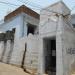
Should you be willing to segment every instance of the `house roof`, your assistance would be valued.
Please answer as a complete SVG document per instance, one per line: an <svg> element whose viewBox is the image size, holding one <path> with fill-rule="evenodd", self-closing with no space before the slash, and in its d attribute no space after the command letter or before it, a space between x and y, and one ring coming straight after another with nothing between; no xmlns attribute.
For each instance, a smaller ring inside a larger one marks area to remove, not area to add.
<svg viewBox="0 0 75 75"><path fill-rule="evenodd" d="M57 1L59 2L56 2L44 8L45 9L58 5L60 3L69 10L70 10L66 4L62 1Z"/></svg>
<svg viewBox="0 0 75 75"><path fill-rule="evenodd" d="M6 21L10 19L15 16L16 16L21 13L23 12L37 19L39 19L40 15L31 9L24 5L21 6L12 12L5 16L4 21Z"/></svg>

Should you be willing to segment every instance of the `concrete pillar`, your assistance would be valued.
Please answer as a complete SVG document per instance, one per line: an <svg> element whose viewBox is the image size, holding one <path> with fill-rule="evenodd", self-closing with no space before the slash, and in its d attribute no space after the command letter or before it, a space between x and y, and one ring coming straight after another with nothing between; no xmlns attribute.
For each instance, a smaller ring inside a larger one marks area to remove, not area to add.
<svg viewBox="0 0 75 75"><path fill-rule="evenodd" d="M24 28L23 26L24 30L24 36L27 36L27 22L24 22Z"/></svg>
<svg viewBox="0 0 75 75"><path fill-rule="evenodd" d="M4 41L0 41L0 59L2 62L2 58L4 49Z"/></svg>
<svg viewBox="0 0 75 75"><path fill-rule="evenodd" d="M40 74L37 75L43 75L44 73L44 57L43 44L43 38L39 39L39 60L38 63L39 61L38 67L39 65L38 69L38 73Z"/></svg>
<svg viewBox="0 0 75 75"><path fill-rule="evenodd" d="M57 28L56 41L56 75L63 75L63 19L62 15L59 15L59 18Z"/></svg>
<svg viewBox="0 0 75 75"><path fill-rule="evenodd" d="M6 51L4 55L3 62L7 63L9 62L7 62L9 58L8 55L11 48L10 49L11 45L11 40L7 40L6 47Z"/></svg>
<svg viewBox="0 0 75 75"><path fill-rule="evenodd" d="M24 35L24 18L22 14L21 19L20 28L19 37L23 37Z"/></svg>

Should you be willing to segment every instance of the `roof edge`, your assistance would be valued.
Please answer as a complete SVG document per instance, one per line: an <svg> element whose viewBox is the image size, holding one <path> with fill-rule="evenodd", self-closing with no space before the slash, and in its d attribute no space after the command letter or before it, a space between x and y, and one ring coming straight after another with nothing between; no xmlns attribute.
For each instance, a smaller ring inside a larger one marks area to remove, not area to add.
<svg viewBox="0 0 75 75"><path fill-rule="evenodd" d="M22 13L23 12L37 19L41 18L40 17L40 15L36 12L24 5L21 6L15 10L4 17L4 21L6 21L13 17L17 16L17 15Z"/></svg>
<svg viewBox="0 0 75 75"><path fill-rule="evenodd" d="M59 1L55 2L48 6L42 9L43 10L56 5L59 3L62 3L67 9L71 11L67 5L62 1Z"/></svg>

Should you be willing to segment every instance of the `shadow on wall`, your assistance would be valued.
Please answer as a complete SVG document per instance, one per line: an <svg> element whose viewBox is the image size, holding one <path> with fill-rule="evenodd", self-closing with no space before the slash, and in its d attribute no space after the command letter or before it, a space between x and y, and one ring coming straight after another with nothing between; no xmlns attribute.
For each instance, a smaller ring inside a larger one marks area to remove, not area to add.
<svg viewBox="0 0 75 75"><path fill-rule="evenodd" d="M13 50L14 44L14 40L11 40L10 50L7 57L9 57L7 59L7 63L11 62L10 61Z"/></svg>
<svg viewBox="0 0 75 75"><path fill-rule="evenodd" d="M6 41L4 41L4 47L1 58L0 60L2 61L6 50Z"/></svg>
<svg viewBox="0 0 75 75"><path fill-rule="evenodd" d="M4 62L5 61L5 63L9 63L11 58L11 54L12 54L13 48L14 47L14 34L15 34L15 29L12 29L12 31L7 31L6 33L4 33L4 37L2 37L2 33L0 34L0 38L3 38L2 40L0 39L2 42L5 42L3 43L4 45L3 51L1 55L1 59L0 60L1 62ZM8 40L10 40L10 42ZM7 49L9 50L7 51ZM4 58L6 58L6 60ZM10 43L8 44L8 43ZM7 54L5 55L5 54ZM7 42L8 42L8 43ZM10 46L10 47L9 47Z"/></svg>

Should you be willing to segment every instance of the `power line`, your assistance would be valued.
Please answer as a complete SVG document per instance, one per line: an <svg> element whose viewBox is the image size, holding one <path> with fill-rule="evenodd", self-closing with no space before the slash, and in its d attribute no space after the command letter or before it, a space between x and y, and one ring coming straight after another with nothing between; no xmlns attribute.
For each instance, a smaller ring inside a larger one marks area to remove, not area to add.
<svg viewBox="0 0 75 75"><path fill-rule="evenodd" d="M42 7L41 6L36 4L32 2L32 4L29 3L28 5L33 6L31 7L35 7L39 10L45 10L49 12L58 13L52 10L46 9L42 9ZM24 2L20 0L17 0L23 3L27 4L27 3ZM58 14L60 14L59 12ZM41 7L38 7L39 6ZM43 15L44 15L44 14L43 13Z"/></svg>
<svg viewBox="0 0 75 75"><path fill-rule="evenodd" d="M13 4L8 2L4 2L0 1L0 3L8 5L19 6L21 5L19 5Z"/></svg>
<svg viewBox="0 0 75 75"><path fill-rule="evenodd" d="M28 0L28 4L29 4L33 6L34 5L35 6L40 8L44 8L40 5L35 3ZM33 4L33 5L32 5L32 4Z"/></svg>
<svg viewBox="0 0 75 75"><path fill-rule="evenodd" d="M12 6L10 5L15 6L21 6L19 5L7 2L0 1L1 4L9 5ZM35 10L39 10L41 9L37 9Z"/></svg>
<svg viewBox="0 0 75 75"><path fill-rule="evenodd" d="M29 0L24 1L22 0L17 0L23 3L28 4Z"/></svg>
<svg viewBox="0 0 75 75"><path fill-rule="evenodd" d="M35 8L36 6L36 10L42 10L40 9L44 8L39 5L33 2L30 3L29 0L24 1L18 0L19 1L26 4L31 6ZM0 3L10 5L16 6L20 6L21 5L13 4L14 3L4 2L0 1ZM74 6L71 11L73 11L75 8L75 6ZM50 10L46 9L43 9L49 11L51 12ZM54 12L53 10L52 13L53 12ZM61 0L61 1L62 1L63 0Z"/></svg>
<svg viewBox="0 0 75 75"><path fill-rule="evenodd" d="M35 4L37 3L31 2L30 4L29 0L26 0L29 2L25 3L24 1L18 0L19 1L26 4L31 6L35 8L36 6L36 9L41 10L46 10L46 11L58 14L61 14L62 16L62 14L52 10L48 9L43 9L43 7L40 7L42 6ZM44 13L43 15L45 15ZM32 3L32 4L31 5L31 3ZM65 15L64 14L64 16L65 16Z"/></svg>
<svg viewBox="0 0 75 75"><path fill-rule="evenodd" d="M45 10L49 12L60 14L61 13L58 13L52 10L46 9L42 9L42 7L41 6L36 4L32 2L32 4L29 3L29 4L27 3L30 1L28 0L25 2L18 0L19 1L23 3L27 4L31 6L35 8L36 6L36 10L42 10L40 9ZM4 2L0 1L0 3L5 4L16 6L21 6L19 5L13 4L8 2ZM46 15L45 13L44 15ZM38 6L39 6L39 7L38 8Z"/></svg>
<svg viewBox="0 0 75 75"><path fill-rule="evenodd" d="M20 6L20 5L13 4L8 2L2 2L1 0L0 3L5 4L7 5L8 4L8 5L13 5L13 6ZM35 6L35 5L32 5L29 3L28 5L30 5L30 6ZM41 8L40 7L37 7L39 11ZM47 10L48 12L49 10L46 9L43 9L43 10ZM21 1L23 4L24 2ZM17 0L20 1L20 0ZM52 12L54 12L52 11ZM35 8L35 7L34 7ZM50 11L51 12L51 11Z"/></svg>
<svg viewBox="0 0 75 75"><path fill-rule="evenodd" d="M35 9L35 7L39 9L39 10L43 8L39 5L36 5L38 4L31 2L30 4L29 0L27 0L27 3L23 1L19 0L17 1L19 1L30 6L34 7Z"/></svg>
<svg viewBox="0 0 75 75"><path fill-rule="evenodd" d="M28 4L31 4L29 5L42 9L43 7L35 3L32 2Z"/></svg>
<svg viewBox="0 0 75 75"><path fill-rule="evenodd" d="M74 8L73 6L71 10L72 12L75 8L75 5Z"/></svg>
<svg viewBox="0 0 75 75"><path fill-rule="evenodd" d="M37 9L35 10L40 10L43 8L41 6L36 4L32 2L32 4L29 3L28 5L29 5L35 8L36 6ZM8 2L4 2L0 1L0 3L5 4L16 6L21 6L19 5L13 4ZM56 12L48 9L42 9L48 11L49 12L58 13ZM25 3L25 2L18 0L19 1L23 3ZM29 1L27 0L26 2L28 3ZM39 6L41 7L38 7Z"/></svg>
<svg viewBox="0 0 75 75"><path fill-rule="evenodd" d="M29 5L34 7L35 5L36 9L37 7L39 11L41 8L41 6L39 4L40 7L38 7L38 5L34 3L30 4L28 0L26 2L22 2L22 0L21 2ZM4 2L0 1L0 3L4 4L8 5L6 4L16 6L21 6L19 5L13 4L8 2ZM59 14L61 13L58 13L52 10L47 9L43 9L43 10L47 10L46 11L58 14ZM72 9L73 11L75 9L75 5ZM42 14L45 15L46 15L46 14ZM21 0L19 0L17 0L19 1ZM47 15L48 15L49 14L47 14ZM61 15L62 15L63 14L61 14ZM69 24L68 23L68 25L69 25Z"/></svg>

